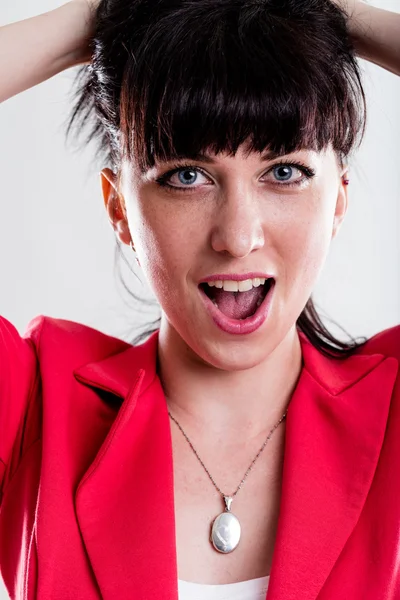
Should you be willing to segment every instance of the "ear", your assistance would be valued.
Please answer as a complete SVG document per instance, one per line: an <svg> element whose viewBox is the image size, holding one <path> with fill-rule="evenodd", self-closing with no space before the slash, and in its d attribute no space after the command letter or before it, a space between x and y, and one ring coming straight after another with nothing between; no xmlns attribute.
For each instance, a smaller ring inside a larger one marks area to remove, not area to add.
<svg viewBox="0 0 400 600"><path fill-rule="evenodd" d="M101 171L101 181L104 204L106 208L111 225L121 241L125 244L129 245L131 241L131 235L129 229L126 212L124 199L118 190L118 185L117 176L110 168L106 168Z"/></svg>
<svg viewBox="0 0 400 600"><path fill-rule="evenodd" d="M345 168L342 173L341 176L339 189L336 204L334 218L332 234L332 239L334 239L338 233L347 212L349 200L348 197L348 187L349 175L348 168Z"/></svg>

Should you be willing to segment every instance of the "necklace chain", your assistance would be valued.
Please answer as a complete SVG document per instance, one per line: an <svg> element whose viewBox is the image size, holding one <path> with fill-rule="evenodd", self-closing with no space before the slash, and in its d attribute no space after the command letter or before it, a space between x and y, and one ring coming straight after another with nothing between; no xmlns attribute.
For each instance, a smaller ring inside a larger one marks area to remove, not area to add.
<svg viewBox="0 0 400 600"><path fill-rule="evenodd" d="M263 451L271 437L274 432L280 424L286 417L288 411L286 411L279 421L276 423L269 433L265 441L258 452L245 473L242 479L234 493L229 497L233 499L237 494L243 485L248 476L257 460ZM169 416L176 424L186 439L191 448L199 461L203 467L214 486L217 490L224 498L229 496L224 494L215 482L213 478L201 459L189 438L175 417L168 411Z"/></svg>

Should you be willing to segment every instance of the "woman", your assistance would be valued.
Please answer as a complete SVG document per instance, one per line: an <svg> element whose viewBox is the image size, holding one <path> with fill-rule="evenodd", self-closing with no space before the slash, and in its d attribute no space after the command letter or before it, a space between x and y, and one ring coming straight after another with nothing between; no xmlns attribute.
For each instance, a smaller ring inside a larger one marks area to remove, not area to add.
<svg viewBox="0 0 400 600"><path fill-rule="evenodd" d="M102 172L104 202L119 240L132 248L163 309L160 328L142 346L132 346L80 324L43 317L35 319L22 339L8 320L0 320L0 469L2 500L0 519L0 565L11 598L99 599L266 598L270 600L393 599L400 598L399 547L400 392L399 388L400 328L389 329L362 344L337 342L322 326L309 299L331 243L346 216L348 180L347 157L363 133L363 89L341 9L326 0L247 2L204 0L192 3L104 1L99 5L94 30L90 16L93 4L75 0L53 12L0 30L0 92L3 100L71 66L94 59L84 81L74 115L77 124L90 118L109 165ZM399 16L355 2L344 7L358 53L394 72L400 73Z"/></svg>

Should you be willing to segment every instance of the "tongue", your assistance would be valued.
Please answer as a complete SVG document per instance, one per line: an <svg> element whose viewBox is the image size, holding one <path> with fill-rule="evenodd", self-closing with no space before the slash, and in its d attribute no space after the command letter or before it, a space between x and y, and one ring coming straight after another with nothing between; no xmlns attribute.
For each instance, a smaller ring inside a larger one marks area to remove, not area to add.
<svg viewBox="0 0 400 600"><path fill-rule="evenodd" d="M263 286L258 287L246 292L227 292L222 289L214 288L214 300L217 302L219 310L228 317L237 320L247 318L255 313L257 309L257 303L263 293Z"/></svg>

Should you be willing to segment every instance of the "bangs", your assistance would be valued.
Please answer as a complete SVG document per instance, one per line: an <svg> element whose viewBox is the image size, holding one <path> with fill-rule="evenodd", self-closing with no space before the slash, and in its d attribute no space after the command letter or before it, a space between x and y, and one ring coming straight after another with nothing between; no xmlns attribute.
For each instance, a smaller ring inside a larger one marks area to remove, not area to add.
<svg viewBox="0 0 400 600"><path fill-rule="evenodd" d="M165 2L160 4L151 28L143 31L141 43L126 64L121 91L121 130L124 154L144 172L154 166L157 161L171 161L183 158L196 158L208 152L235 154L243 144L250 153L269 151L274 155L284 155L300 149L322 150L331 144L336 152L345 158L363 133L365 125L365 100L357 64L349 44L343 15L327 0L326 12L309 10L305 19L301 9L302 0L293 0L297 10L288 11L290 2L273 1L250 4L228 0L190 1L172 4Z"/></svg>

